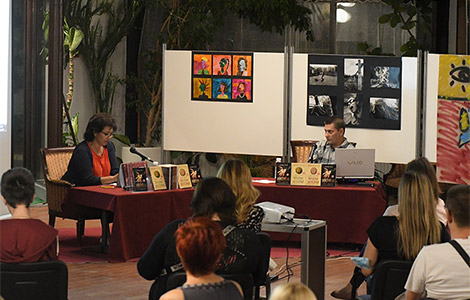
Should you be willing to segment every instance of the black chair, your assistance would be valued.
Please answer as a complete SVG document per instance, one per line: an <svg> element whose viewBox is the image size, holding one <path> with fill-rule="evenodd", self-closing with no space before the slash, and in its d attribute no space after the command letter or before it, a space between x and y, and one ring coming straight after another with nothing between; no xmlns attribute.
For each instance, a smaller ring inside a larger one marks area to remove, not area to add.
<svg viewBox="0 0 470 300"><path fill-rule="evenodd" d="M242 289L245 300L253 300L253 293L254 283L253 278L251 274L217 274L226 279L235 281L239 283ZM176 272L169 275L166 288L167 290L171 290L183 285L186 280L186 274L183 272Z"/></svg>
<svg viewBox="0 0 470 300"><path fill-rule="evenodd" d="M66 300L68 293L68 270L66 264L59 260L57 261L47 261L31 263L22 263L14 264L0 263L1 284L1 288L0 292L2 297L6 300L27 300L31 299L44 300Z"/></svg>
<svg viewBox="0 0 470 300"><path fill-rule="evenodd" d="M257 235L260 241L262 246L261 253L261 259L257 271L253 273L254 284L255 288L255 300L260 300L260 287L264 285L266 288L266 299L269 299L271 289L270 286L270 278L268 273L269 267L270 256L271 248L271 239L268 233L262 232L258 232Z"/></svg>
<svg viewBox="0 0 470 300"><path fill-rule="evenodd" d="M373 284L371 295L371 300L392 300L405 291L404 287L413 263L409 261L391 260L385 260L378 263L374 271Z"/></svg>

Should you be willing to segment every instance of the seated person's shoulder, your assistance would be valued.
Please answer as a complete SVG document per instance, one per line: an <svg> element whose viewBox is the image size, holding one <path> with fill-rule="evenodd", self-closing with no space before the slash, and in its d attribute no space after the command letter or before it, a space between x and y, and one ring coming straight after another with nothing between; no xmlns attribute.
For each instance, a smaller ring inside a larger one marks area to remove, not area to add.
<svg viewBox="0 0 470 300"><path fill-rule="evenodd" d="M173 289L162 295L159 299L162 300L182 300L185 298L181 289Z"/></svg>

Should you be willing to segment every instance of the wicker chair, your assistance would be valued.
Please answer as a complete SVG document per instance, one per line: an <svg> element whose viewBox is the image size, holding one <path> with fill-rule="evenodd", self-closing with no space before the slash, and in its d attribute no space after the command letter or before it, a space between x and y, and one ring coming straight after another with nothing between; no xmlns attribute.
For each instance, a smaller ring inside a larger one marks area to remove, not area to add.
<svg viewBox="0 0 470 300"><path fill-rule="evenodd" d="M71 204L71 206L64 210L62 206L68 190L74 185L67 181L61 180L61 177L65 174L74 149L74 147L65 147L63 148L55 148L41 149L42 162L46 187L47 199L49 214L49 225L54 227L56 217L60 217L77 220L77 236L78 244L81 245L81 239L84 233L85 223L85 219L101 219L102 213L100 210Z"/></svg>
<svg viewBox="0 0 470 300"><path fill-rule="evenodd" d="M293 157L292 162L305 163L309 162L308 161L309 155L312 149L313 145L317 143L319 141L307 140L290 140Z"/></svg>

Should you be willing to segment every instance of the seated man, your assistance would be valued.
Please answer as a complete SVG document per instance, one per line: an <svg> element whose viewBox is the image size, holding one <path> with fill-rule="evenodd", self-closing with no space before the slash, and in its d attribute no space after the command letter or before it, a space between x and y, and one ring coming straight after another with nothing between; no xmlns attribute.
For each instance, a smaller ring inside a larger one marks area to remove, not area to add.
<svg viewBox="0 0 470 300"><path fill-rule="evenodd" d="M442 300L449 299L468 299L470 296L470 265L468 261L468 256L470 253L470 186L466 185L459 185L451 188L447 193L446 206L446 210L449 228L453 239L450 243L436 244L423 247L415 260L406 284L406 300L420 299L424 296L429 298ZM467 255L466 262L457 249L451 243L456 242Z"/></svg>
<svg viewBox="0 0 470 300"><path fill-rule="evenodd" d="M335 164L335 148L354 148L355 146L347 140L344 135L345 131L345 123L342 118L336 117L331 117L324 121L324 128L326 141L321 141L314 145L310 154L308 162L311 163Z"/></svg>
<svg viewBox="0 0 470 300"><path fill-rule="evenodd" d="M1 192L2 198L13 218L0 221L0 261L3 263L13 263L36 262L46 260L58 260L58 234L57 230L39 220L31 218L29 207L34 198L35 182L33 176L29 170L22 168L14 168L5 172L1 179Z"/></svg>

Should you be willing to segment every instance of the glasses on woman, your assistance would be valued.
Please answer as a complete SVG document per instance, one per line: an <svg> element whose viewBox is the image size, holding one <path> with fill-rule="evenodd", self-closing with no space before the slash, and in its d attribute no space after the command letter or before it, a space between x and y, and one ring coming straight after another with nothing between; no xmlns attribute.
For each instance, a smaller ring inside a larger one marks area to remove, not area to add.
<svg viewBox="0 0 470 300"><path fill-rule="evenodd" d="M113 133L111 132L106 133L104 132L99 132L102 134L106 137L112 138L113 137Z"/></svg>

